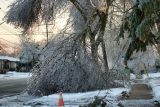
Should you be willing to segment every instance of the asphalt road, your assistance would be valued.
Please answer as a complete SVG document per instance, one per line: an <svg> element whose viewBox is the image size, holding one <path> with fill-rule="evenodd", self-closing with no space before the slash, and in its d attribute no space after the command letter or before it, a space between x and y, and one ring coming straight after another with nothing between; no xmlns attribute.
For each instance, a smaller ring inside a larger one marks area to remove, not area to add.
<svg viewBox="0 0 160 107"><path fill-rule="evenodd" d="M24 79L18 79L4 80L0 80L0 98L2 98L15 95L20 93L24 91L25 91L25 90L27 86L27 78L22 78Z"/></svg>

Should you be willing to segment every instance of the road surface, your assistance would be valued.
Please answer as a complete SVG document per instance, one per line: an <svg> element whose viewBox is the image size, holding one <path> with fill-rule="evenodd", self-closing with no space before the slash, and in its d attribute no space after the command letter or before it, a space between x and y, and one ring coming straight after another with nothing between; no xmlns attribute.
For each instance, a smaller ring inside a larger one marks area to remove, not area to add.
<svg viewBox="0 0 160 107"><path fill-rule="evenodd" d="M27 79L29 78L24 78L22 79L16 79L4 80L0 80L0 98L2 98L18 94L24 91L25 91L25 90L27 86Z"/></svg>

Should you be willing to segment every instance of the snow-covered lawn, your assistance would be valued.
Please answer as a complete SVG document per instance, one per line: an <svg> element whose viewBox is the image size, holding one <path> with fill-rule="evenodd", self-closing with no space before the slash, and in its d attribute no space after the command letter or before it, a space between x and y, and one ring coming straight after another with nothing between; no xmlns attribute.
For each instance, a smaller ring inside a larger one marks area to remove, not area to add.
<svg viewBox="0 0 160 107"><path fill-rule="evenodd" d="M15 79L27 78L31 77L31 73L27 73L17 72L13 71L15 72L8 72L5 74L0 74L0 80L4 80Z"/></svg>
<svg viewBox="0 0 160 107"><path fill-rule="evenodd" d="M158 100L156 99L159 99L160 101L160 73L149 73L147 77L147 75L143 75L143 78L148 80L148 85L151 86L152 90L152 95L153 93L154 99Z"/></svg>
<svg viewBox="0 0 160 107"><path fill-rule="evenodd" d="M116 104L115 102L117 101L117 97L121 94L122 91L127 91L127 89L125 88L112 88L114 89L107 90L95 91L83 93L64 93L63 96L65 104L65 107L79 107L79 105L81 105L88 104L88 103L93 101L95 96L103 97L106 96L105 100L109 100L111 102L115 101L113 102ZM54 95L46 96L45 96L41 98L35 99L31 101L29 101L26 103L27 105L31 104L31 105L36 103L34 102L38 102L42 104L43 105L48 105L48 107L57 107L58 100L59 96L58 94L52 94Z"/></svg>
<svg viewBox="0 0 160 107"><path fill-rule="evenodd" d="M146 74L143 75L143 79L151 78L155 78L160 77L160 72L156 72L158 73L149 73L148 75Z"/></svg>
<svg viewBox="0 0 160 107"><path fill-rule="evenodd" d="M152 88L154 99L160 99L160 77L157 79L151 79L148 84L152 87Z"/></svg>
<svg viewBox="0 0 160 107"><path fill-rule="evenodd" d="M119 103L118 98L121 94L122 91L129 91L129 89L125 88L111 88L113 89L104 90L98 91L100 90L95 91L80 93L64 93L63 96L65 107L79 107L79 105L82 105L87 104L93 101L95 96L103 97L106 96L105 99L105 101L109 101L108 100L111 102L108 102L109 107L118 107L117 104ZM1 107L34 107L57 107L58 100L59 96L58 94L48 95L50 96L36 97L37 98L28 95L26 94L20 94L22 95L6 98L0 100ZM160 73L149 73L149 75L143 75L143 76L142 80L146 81L147 84L152 87L154 98L150 100L148 100L148 104L150 104L155 100L160 100L160 91L159 93L160 87ZM147 100L142 101L141 103L146 103ZM133 74L132 76L134 78L135 78ZM134 102L138 100L136 100L132 102L136 103ZM139 103L141 102L136 102Z"/></svg>
<svg viewBox="0 0 160 107"><path fill-rule="evenodd" d="M158 73L153 73L143 74L142 77L143 80L147 79L151 79L160 77L160 72L156 72ZM130 74L130 79L133 80L137 79L135 74L130 73L132 74Z"/></svg>
<svg viewBox="0 0 160 107"><path fill-rule="evenodd" d="M106 96L105 99L106 100L110 101L112 103L108 103L110 104L110 107L116 107L118 100L117 99L120 95L122 91L128 91L128 89L124 88L112 88L114 89L107 90L95 91L80 93L64 93L63 96L64 101L65 105L65 107L79 107L79 105L82 105L87 104L93 101L95 96L103 97ZM6 99L5 98L0 100L0 104L2 104L2 107L6 107L4 106L11 107L33 107L31 106L40 107L57 107L58 100L59 96L58 94L52 94L54 95L45 96L38 98L36 98L32 99L31 96L23 95L11 97ZM36 105L38 106L35 106Z"/></svg>

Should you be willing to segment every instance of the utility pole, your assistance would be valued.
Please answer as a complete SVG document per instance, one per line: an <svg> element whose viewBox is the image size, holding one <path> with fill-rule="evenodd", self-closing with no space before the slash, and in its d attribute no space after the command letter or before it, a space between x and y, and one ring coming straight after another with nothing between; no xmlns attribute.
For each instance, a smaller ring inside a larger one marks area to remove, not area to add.
<svg viewBox="0 0 160 107"><path fill-rule="evenodd" d="M124 2L123 6L124 5L123 9L124 7L124 13L125 15L126 6L125 1L126 3L126 0L122 1Z"/></svg>
<svg viewBox="0 0 160 107"><path fill-rule="evenodd" d="M48 22L47 21L45 22L46 26L46 31L47 43L48 45Z"/></svg>

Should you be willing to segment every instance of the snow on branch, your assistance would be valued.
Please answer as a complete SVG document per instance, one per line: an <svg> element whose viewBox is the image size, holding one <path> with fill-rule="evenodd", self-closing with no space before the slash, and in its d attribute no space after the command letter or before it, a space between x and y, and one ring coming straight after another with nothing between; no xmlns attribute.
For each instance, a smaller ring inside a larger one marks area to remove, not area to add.
<svg viewBox="0 0 160 107"><path fill-rule="evenodd" d="M105 76L103 79L103 77L105 73L102 72L101 65L93 62L89 54L83 46L79 40L79 35L74 34L68 37L67 38L64 34L60 35L54 39L53 38L52 44L48 44L47 49L48 47L48 52L44 51L41 56L43 56L43 60L42 60L32 69L33 75L29 82L28 92L31 94L36 95L46 95L57 92L59 90L63 90L67 92L75 92L91 90L96 89L102 89L106 87L107 87L107 79Z"/></svg>
<svg viewBox="0 0 160 107"><path fill-rule="evenodd" d="M68 0L17 0L9 6L9 9L7 13L4 18L5 21L6 19L6 22L15 25L17 27L23 28L24 30L25 31L26 31L35 24L40 22L44 20L47 21L48 21L52 20L55 14L61 10L59 9L66 5L68 5L68 2L65 2Z"/></svg>

